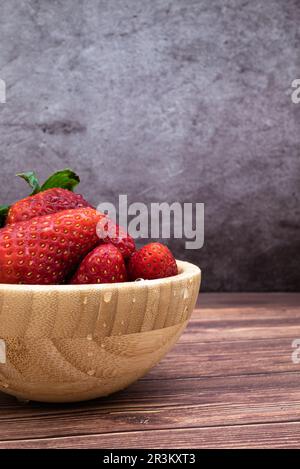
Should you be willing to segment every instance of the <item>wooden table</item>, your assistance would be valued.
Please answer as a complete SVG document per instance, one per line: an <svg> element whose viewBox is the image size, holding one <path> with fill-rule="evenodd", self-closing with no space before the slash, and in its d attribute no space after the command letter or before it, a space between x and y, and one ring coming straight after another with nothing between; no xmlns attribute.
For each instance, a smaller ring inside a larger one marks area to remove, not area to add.
<svg viewBox="0 0 300 469"><path fill-rule="evenodd" d="M300 294L201 294L198 307L194 312L188 328L177 345L160 364L144 378L126 390L108 398L79 404L65 405L43 405L36 403L24 404L0 392L0 448L195 448L292 447L300 448L300 363L292 363L292 341L300 337Z"/></svg>

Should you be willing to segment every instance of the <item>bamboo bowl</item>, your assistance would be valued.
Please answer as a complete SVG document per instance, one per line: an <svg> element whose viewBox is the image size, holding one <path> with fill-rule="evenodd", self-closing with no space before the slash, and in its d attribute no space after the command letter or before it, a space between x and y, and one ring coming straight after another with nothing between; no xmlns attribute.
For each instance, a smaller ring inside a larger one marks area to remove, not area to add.
<svg viewBox="0 0 300 469"><path fill-rule="evenodd" d="M178 261L179 272L177 276L157 280L101 285L70 285L58 286L0 285L0 377L0 390L21 399L48 402L69 402L86 400L108 395L124 388L144 375L162 358L175 343L186 326L195 305L200 285L200 269L190 263Z"/></svg>

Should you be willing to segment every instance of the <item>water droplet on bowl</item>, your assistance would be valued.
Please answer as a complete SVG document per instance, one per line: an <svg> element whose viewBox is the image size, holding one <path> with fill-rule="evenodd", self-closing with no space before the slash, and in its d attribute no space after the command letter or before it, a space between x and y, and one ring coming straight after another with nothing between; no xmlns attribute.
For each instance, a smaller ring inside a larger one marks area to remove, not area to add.
<svg viewBox="0 0 300 469"><path fill-rule="evenodd" d="M91 370L87 371L87 373L90 377L91 376L95 375L96 371L94 370Z"/></svg>
<svg viewBox="0 0 300 469"><path fill-rule="evenodd" d="M132 303L135 303L136 302L136 298L134 298L136 297L132 298Z"/></svg>
<svg viewBox="0 0 300 469"><path fill-rule="evenodd" d="M103 326L105 329L107 326L107 325L104 321Z"/></svg>
<svg viewBox="0 0 300 469"><path fill-rule="evenodd" d="M189 293L187 288L185 288L183 292L183 298L185 299L189 298Z"/></svg>
<svg viewBox="0 0 300 469"><path fill-rule="evenodd" d="M104 295L103 299L105 303L109 303L110 302L112 297L112 292L110 291L108 291L104 293Z"/></svg>
<svg viewBox="0 0 300 469"><path fill-rule="evenodd" d="M88 334L87 339L88 341L92 341L93 339L93 338L92 334Z"/></svg>
<svg viewBox="0 0 300 469"><path fill-rule="evenodd" d="M83 304L86 305L88 301L88 299L86 296L83 300Z"/></svg>

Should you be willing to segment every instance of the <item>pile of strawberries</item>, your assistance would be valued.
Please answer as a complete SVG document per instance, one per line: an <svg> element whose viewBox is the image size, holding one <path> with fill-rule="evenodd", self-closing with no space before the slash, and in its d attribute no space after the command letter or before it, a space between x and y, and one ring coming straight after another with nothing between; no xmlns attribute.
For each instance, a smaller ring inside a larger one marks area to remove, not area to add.
<svg viewBox="0 0 300 469"><path fill-rule="evenodd" d="M18 175L27 181L32 189L31 195L9 206L0 206L0 220L2 228L0 230L0 283L13 284L89 284L122 282L139 279L154 279L172 276L178 273L175 259L167 247L159 243L151 243L137 251L134 240L125 230L111 222L105 214L99 212L80 195L72 192L74 188L79 182L79 177L70 169L55 172L41 187L34 172L23 173Z"/></svg>

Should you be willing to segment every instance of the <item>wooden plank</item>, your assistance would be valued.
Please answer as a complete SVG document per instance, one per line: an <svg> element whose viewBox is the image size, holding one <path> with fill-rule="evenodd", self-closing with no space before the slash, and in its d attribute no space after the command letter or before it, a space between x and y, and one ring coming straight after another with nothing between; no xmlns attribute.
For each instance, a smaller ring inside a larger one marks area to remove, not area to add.
<svg viewBox="0 0 300 469"><path fill-rule="evenodd" d="M292 362L292 354L294 350L292 347L292 338L285 339L275 339L255 340L235 341L207 343L179 343L174 348L157 367L148 373L144 379L168 379L213 376L232 376L248 374L267 373L289 371L300 371L300 365Z"/></svg>
<svg viewBox="0 0 300 469"><path fill-rule="evenodd" d="M261 319L258 320L249 318L245 319L238 317L232 319L225 316L227 311L224 311L224 317L222 321L208 318L203 315L199 314L199 320L196 315L198 311L195 311L194 316L187 329L180 340L181 343L186 342L201 342L201 343L239 340L246 340L291 338L300 338L300 312L297 312L297 315L289 311L290 318L284 311L279 318L264 318L265 313L261 311Z"/></svg>
<svg viewBox="0 0 300 469"><path fill-rule="evenodd" d="M225 378L185 379L174 382L170 380L138 382L125 391L109 398L80 404L54 406L37 404L25 405L18 404L14 409L9 408L1 410L0 419L0 440L52 437L101 433L109 433L113 428L115 432L171 428L184 428L271 422L282 422L300 420L300 373L264 375Z"/></svg>
<svg viewBox="0 0 300 469"><path fill-rule="evenodd" d="M228 294L200 294L198 304L198 308L194 310L193 315L188 328L181 341L190 341L207 342L225 340L223 341L265 338L300 337L300 294L296 293L292 294L283 294L279 293L271 294Z"/></svg>
<svg viewBox="0 0 300 469"><path fill-rule="evenodd" d="M199 449L210 448L299 448L300 422L288 422L290 423L275 424L226 426L220 427L166 430L155 430L151 431L114 433L103 435L81 436L72 436L61 438L42 439L34 440L25 440L0 442L0 449L11 449L15 448L24 449L29 449L64 448L68 449L77 448L81 449L114 448L120 449L125 448L176 448L199 448Z"/></svg>
<svg viewBox="0 0 300 469"><path fill-rule="evenodd" d="M211 321L205 321L202 317L201 321L194 320L190 325L180 341L181 343L188 342L199 342L203 343L210 342L214 342L239 340L255 340L260 339L264 340L267 336L270 339L275 339L290 338L291 341L296 338L300 338L300 319L293 318L293 320L279 321L275 324L270 321L262 325L261 323L257 322L250 327L247 327L247 324L239 322L225 321L220 325L223 327L218 327L218 324Z"/></svg>

